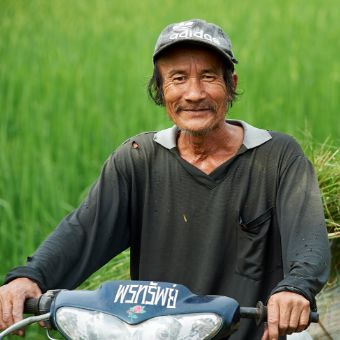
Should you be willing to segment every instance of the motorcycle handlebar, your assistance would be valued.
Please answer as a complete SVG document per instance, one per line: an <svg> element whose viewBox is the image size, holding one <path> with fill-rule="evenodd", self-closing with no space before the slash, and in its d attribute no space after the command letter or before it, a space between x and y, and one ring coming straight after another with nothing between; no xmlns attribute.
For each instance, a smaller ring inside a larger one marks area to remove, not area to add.
<svg viewBox="0 0 340 340"><path fill-rule="evenodd" d="M26 299L25 303L24 304L24 313L27 314L31 314L38 315L47 313L50 311L50 307L52 302L55 297L60 291L61 290L49 290L38 298L32 298Z"/></svg>
<svg viewBox="0 0 340 340"><path fill-rule="evenodd" d="M54 298L61 290L51 290L42 295L38 298L31 298L26 300L24 306L24 313L29 314L33 314L38 315L48 313L50 309L51 304ZM260 300L255 307L240 307L240 314L241 318L255 319L257 325L263 322L267 322L267 308ZM319 314L316 312L310 312L310 317L309 322L317 323L319 320Z"/></svg>
<svg viewBox="0 0 340 340"><path fill-rule="evenodd" d="M240 314L241 318L246 318L253 319L255 320L257 325L258 325L263 322L267 322L267 307L260 301L259 300L256 307L240 307ZM310 313L309 322L317 323L319 320L319 314L316 312L311 311Z"/></svg>

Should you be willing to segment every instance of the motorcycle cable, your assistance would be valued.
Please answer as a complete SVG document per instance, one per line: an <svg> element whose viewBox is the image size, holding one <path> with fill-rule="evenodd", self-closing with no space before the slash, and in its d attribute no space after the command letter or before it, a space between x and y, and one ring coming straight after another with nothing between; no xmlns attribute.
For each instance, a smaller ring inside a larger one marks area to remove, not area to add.
<svg viewBox="0 0 340 340"><path fill-rule="evenodd" d="M36 316L32 316L22 320L9 327L1 333L0 334L0 340L4 338L7 335L15 331L25 327L31 324L36 322L49 320L50 316L50 313L45 313L47 314L44 314Z"/></svg>

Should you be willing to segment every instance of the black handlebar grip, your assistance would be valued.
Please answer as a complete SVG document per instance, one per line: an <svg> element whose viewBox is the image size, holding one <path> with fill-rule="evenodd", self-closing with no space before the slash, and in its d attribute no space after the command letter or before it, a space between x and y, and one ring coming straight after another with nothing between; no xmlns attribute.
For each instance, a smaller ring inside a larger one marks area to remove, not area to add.
<svg viewBox="0 0 340 340"><path fill-rule="evenodd" d="M318 323L319 321L319 313L317 312L312 312L314 311L310 312L310 317L309 321L313 323Z"/></svg>
<svg viewBox="0 0 340 340"><path fill-rule="evenodd" d="M39 306L40 298L30 298L26 300L24 304L24 313L27 314L38 314L39 312Z"/></svg>

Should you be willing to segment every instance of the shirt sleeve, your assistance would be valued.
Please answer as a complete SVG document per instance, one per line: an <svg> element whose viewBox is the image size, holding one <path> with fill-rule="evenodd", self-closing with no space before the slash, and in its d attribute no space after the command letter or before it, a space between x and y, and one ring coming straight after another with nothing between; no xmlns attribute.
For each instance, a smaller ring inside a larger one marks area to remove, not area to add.
<svg viewBox="0 0 340 340"><path fill-rule="evenodd" d="M128 212L129 200L129 185L123 174L119 171L114 154L105 162L100 176L91 189L87 197L77 209L63 219L52 234L45 240L32 257L28 257L26 266L17 267L8 273L6 278L5 283L19 277L28 277L36 282L44 292L49 289L60 288L74 289L90 275L119 253L129 247L129 216Z"/></svg>
<svg viewBox="0 0 340 340"><path fill-rule="evenodd" d="M310 301L312 309L316 309L315 296L321 289L328 279L330 262L330 251L325 222L320 192L314 170L308 159L303 155L299 155L294 158L284 170L280 180L276 204L279 228L280 228L283 264L284 268L284 278L276 287L271 294L281 291L291 291L303 295Z"/></svg>

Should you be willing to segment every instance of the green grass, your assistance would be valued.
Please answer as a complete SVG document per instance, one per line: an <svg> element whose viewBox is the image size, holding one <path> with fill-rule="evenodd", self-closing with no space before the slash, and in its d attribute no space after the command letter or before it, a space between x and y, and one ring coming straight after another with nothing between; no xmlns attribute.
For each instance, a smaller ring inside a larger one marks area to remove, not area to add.
<svg viewBox="0 0 340 340"><path fill-rule="evenodd" d="M145 87L152 69L151 57L154 44L161 29L168 23L198 17L218 23L228 32L232 39L235 54L238 60L239 89L243 93L230 112L231 117L245 120L259 127L286 132L304 140L304 131L309 130L315 143L322 143L329 137L335 150L339 147L340 131L338 123L340 78L338 51L339 6L337 0L312 1L300 0L272 1L268 0L212 1L147 0L143 1L90 1L0 0L0 255L1 261L0 280L12 266L25 263L25 259L52 230L62 217L76 207L98 174L102 163L115 148L128 137L141 131L158 129L171 125L162 108L155 107L147 98ZM340 167L338 154L334 159L319 164L326 169L321 179L334 194L337 181L333 175L332 167ZM325 195L326 208L335 211L340 197L332 196L333 204ZM104 270L93 282L107 277ZM338 219L332 220L326 209L329 223L339 223ZM113 269L112 276L124 275L118 270ZM115 268L116 261L106 268Z"/></svg>

